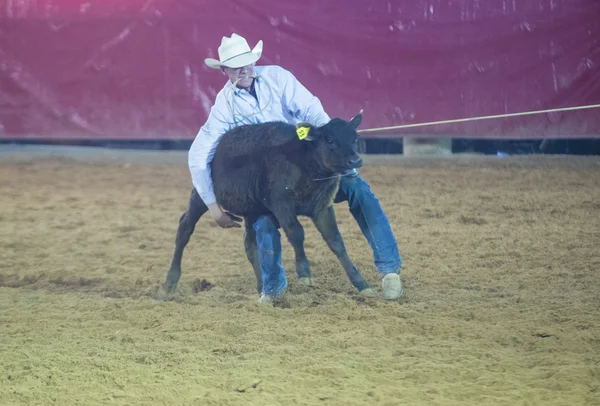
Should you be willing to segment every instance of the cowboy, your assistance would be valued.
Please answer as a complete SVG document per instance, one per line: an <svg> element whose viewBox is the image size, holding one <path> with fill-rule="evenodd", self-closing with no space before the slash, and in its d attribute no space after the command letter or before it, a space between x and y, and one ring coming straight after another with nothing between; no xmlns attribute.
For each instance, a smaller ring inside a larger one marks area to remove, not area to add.
<svg viewBox="0 0 600 406"><path fill-rule="evenodd" d="M219 69L229 79L218 94L206 122L199 131L189 150L188 161L193 185L218 225L223 228L240 227L238 218L234 218L222 210L216 201L211 180L210 164L221 136L230 129L243 124L252 124L271 121L281 121L291 123L306 122L316 126L324 125L330 121L319 99L312 94L288 71L278 66L254 66L262 55L263 44L261 40L251 50L245 38L233 33L231 37L224 37L218 50L219 60L208 58L204 61L209 68ZM336 202L348 200L350 210L373 251L375 265L381 275L384 298L395 299L402 296L403 290L399 275L402 263L394 234L376 196L372 193L368 184L355 169L342 177ZM263 283L263 291L258 302L271 303L283 294L287 286L286 275L282 266L280 235L276 226L270 216L261 216L253 226L256 232Z"/></svg>

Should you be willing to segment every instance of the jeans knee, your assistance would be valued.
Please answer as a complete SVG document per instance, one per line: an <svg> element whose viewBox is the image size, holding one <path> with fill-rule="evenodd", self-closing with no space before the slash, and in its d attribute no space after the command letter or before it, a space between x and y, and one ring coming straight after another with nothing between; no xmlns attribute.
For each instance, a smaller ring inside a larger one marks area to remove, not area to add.
<svg viewBox="0 0 600 406"><path fill-rule="evenodd" d="M278 234L278 228L276 222L271 216L265 215L260 217L254 222L253 226L254 230L258 233L263 233Z"/></svg>
<svg viewBox="0 0 600 406"><path fill-rule="evenodd" d="M378 201L377 197L373 194L369 185L364 179L359 177L346 180L343 189L341 184L339 188L343 190L350 205L351 206L359 202L368 201Z"/></svg>

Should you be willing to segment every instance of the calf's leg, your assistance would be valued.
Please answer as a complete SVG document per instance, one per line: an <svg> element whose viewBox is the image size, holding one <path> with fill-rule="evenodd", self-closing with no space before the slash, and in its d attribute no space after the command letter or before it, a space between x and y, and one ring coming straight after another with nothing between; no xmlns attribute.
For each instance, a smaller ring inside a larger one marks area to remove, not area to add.
<svg viewBox="0 0 600 406"><path fill-rule="evenodd" d="M312 275L309 262L304 249L304 231L302 226L295 215L294 204L290 203L291 204L279 204L277 208L272 210L285 233L295 252L296 266L296 272L299 279L299 283L309 286L313 285Z"/></svg>
<svg viewBox="0 0 600 406"><path fill-rule="evenodd" d="M159 293L158 298L163 299L172 294L176 288L181 275L181 264L183 252L190 238L194 231L196 224L202 215L208 211L207 207L201 199L196 190L194 189L191 194L187 210L180 218L179 224L176 236L174 253L171 262L170 268L167 274L166 280Z"/></svg>
<svg viewBox="0 0 600 406"><path fill-rule="evenodd" d="M375 292L368 284L349 258L341 235L337 226L334 210L331 205L317 214L313 219L314 224L330 248L334 253L342 265L352 284L362 295L369 296L376 296Z"/></svg>

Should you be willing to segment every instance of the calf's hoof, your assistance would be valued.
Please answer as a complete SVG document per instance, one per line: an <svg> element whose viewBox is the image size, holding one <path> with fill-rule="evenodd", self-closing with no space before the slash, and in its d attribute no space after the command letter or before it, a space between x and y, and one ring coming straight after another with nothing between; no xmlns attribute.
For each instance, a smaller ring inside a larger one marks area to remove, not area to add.
<svg viewBox="0 0 600 406"><path fill-rule="evenodd" d="M158 290L158 292L152 297L156 300L166 301L173 300L173 294L175 290L174 288L169 289L162 285Z"/></svg>
<svg viewBox="0 0 600 406"><path fill-rule="evenodd" d="M366 297L377 297L377 294L374 289L370 288L366 288L359 292L360 295Z"/></svg>
<svg viewBox="0 0 600 406"><path fill-rule="evenodd" d="M299 284L306 286L315 286L314 283L313 278L311 277L302 277L298 279Z"/></svg>

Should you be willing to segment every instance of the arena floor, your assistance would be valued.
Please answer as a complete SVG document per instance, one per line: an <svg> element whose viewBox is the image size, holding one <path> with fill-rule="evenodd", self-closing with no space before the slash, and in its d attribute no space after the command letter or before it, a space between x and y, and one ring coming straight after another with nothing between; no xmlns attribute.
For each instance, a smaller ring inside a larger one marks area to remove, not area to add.
<svg viewBox="0 0 600 406"><path fill-rule="evenodd" d="M113 152L68 155L6 150L0 159L0 405L176 404L181 405L596 405L600 404L600 159L596 157L468 157L420 158L368 157L362 173L382 202L396 233L404 263L405 298L397 302L358 297L340 266L310 222L304 220L307 251L318 287L307 289L296 284L291 246L284 240L284 261L290 281L287 307L270 309L256 304L254 274L244 255L241 230L220 230L207 218L201 219L184 255L182 280L174 302L153 300L170 262L178 219L185 208L191 187L183 153ZM374 287L381 292L370 249L348 211L346 202L335 207L349 254Z"/></svg>

